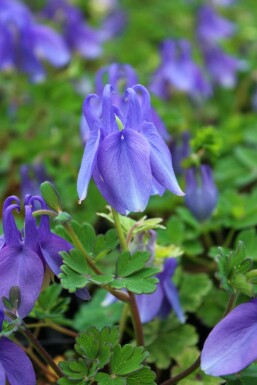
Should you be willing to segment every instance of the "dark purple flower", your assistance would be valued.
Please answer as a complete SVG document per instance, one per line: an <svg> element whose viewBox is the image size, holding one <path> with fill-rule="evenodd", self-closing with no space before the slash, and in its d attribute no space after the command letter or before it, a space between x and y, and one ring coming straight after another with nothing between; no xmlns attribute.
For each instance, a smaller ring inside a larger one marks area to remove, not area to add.
<svg viewBox="0 0 257 385"><path fill-rule="evenodd" d="M201 357L201 369L207 374L215 376L220 376L227 375L239 372L257 359L257 300L256 298L251 301L238 306L216 325L209 335L204 345Z"/></svg>
<svg viewBox="0 0 257 385"><path fill-rule="evenodd" d="M200 221L203 221L209 218L216 206L218 198L218 191L214 181L211 168L207 165L201 165L199 175L195 168L191 168L186 171L186 189L185 201L186 205L194 216L194 217Z"/></svg>
<svg viewBox="0 0 257 385"><path fill-rule="evenodd" d="M0 384L3 385L5 384L7 380L10 385L36 385L36 379L33 367L31 362L23 350L12 341L5 337L0 337ZM0 308L0 333L2 330L2 325L4 318L4 312Z"/></svg>
<svg viewBox="0 0 257 385"><path fill-rule="evenodd" d="M49 178L46 173L45 166L41 163L37 163L32 165L24 164L22 165L20 169L21 187L21 196L24 197L28 194L33 195L40 195L40 184L47 180L49 180Z"/></svg>
<svg viewBox="0 0 257 385"><path fill-rule="evenodd" d="M182 175L183 171L182 165L181 164L184 159L188 157L190 153L190 149L189 142L190 136L188 132L184 132L180 141L174 140L171 144L170 148L172 156L174 170L176 175Z"/></svg>
<svg viewBox="0 0 257 385"><path fill-rule="evenodd" d="M138 77L133 67L127 64L122 64L114 63L110 65L102 68L97 72L96 77L96 94L101 97L105 85L109 84L113 87L115 94L113 97L113 104L120 109L125 113L128 106L125 100L124 89L131 87L138 83ZM171 138L163 122L155 110L151 107L152 120L158 131L163 138L168 141Z"/></svg>
<svg viewBox="0 0 257 385"><path fill-rule="evenodd" d="M36 23L27 7L17 1L11 0L2 0L0 3L0 30L1 34L0 41L0 69L15 68L29 75L32 81L37 82L43 80L45 76L45 72L40 59L46 60L56 67L60 67L66 65L70 58L69 52L63 40L55 31L48 27Z"/></svg>
<svg viewBox="0 0 257 385"><path fill-rule="evenodd" d="M169 98L173 88L174 89L187 93L191 97L196 100L210 96L211 92L211 89L209 84L205 78L199 66L195 64L192 58L191 47L190 43L185 40L179 40L177 41L168 39L163 42L161 53L161 64L153 76L150 90L160 97L165 99Z"/></svg>
<svg viewBox="0 0 257 385"><path fill-rule="evenodd" d="M146 323L152 320L157 317L162 318L166 318L170 313L173 309L181 323L185 323L185 317L179 301L179 298L177 290L175 286L172 282L172 277L174 274L177 264L176 258L167 258L164 264L163 271L156 276L159 280L155 293L150 294L136 295L136 299L139 310L140 318L142 323ZM109 293L103 303L103 306L106 306L116 301L116 298Z"/></svg>
<svg viewBox="0 0 257 385"><path fill-rule="evenodd" d="M80 200L84 200L87 194L88 184L92 175L98 188L109 204L122 214L126 214L131 211L135 212L144 210L152 194L161 194L167 189L178 195L184 195L178 185L172 166L171 156L168 148L152 122L151 115L150 97L148 91L141 85L136 85L126 90L125 98L128 105L125 112L116 107L112 102L112 95L113 91L111 85L106 85L101 100L96 94L90 94L84 101L83 110L90 130L89 139L87 143L78 177L77 187ZM95 109L91 102L101 101L101 116Z"/></svg>
<svg viewBox="0 0 257 385"><path fill-rule="evenodd" d="M213 82L223 87L227 88L231 88L235 86L236 82L236 78L237 72L245 68L245 63L229 55L222 51L220 47L216 45L212 45L208 44L209 45L203 45L203 52L206 68Z"/></svg>
<svg viewBox="0 0 257 385"><path fill-rule="evenodd" d="M42 208L46 208L46 204L41 197L26 195L24 203L25 218L22 232L17 228L14 217L13 211L21 212L21 205L19 199L13 195L5 200L3 211L3 227L4 237L1 237L0 246L0 298L9 296L9 292L12 286L19 286L21 293L21 303L17 314L20 318L24 318L32 309L40 293L42 287L45 271L48 265L57 276L60 272L60 268L62 261L59 251L68 251L73 247L70 243L50 231L49 216L42 216L38 226L32 214L35 208L35 204L39 203Z"/></svg>
<svg viewBox="0 0 257 385"><path fill-rule="evenodd" d="M201 42L215 42L219 40L227 38L233 35L235 31L235 24L218 15L214 8L208 5L205 5L200 8L198 12L197 23L197 36Z"/></svg>

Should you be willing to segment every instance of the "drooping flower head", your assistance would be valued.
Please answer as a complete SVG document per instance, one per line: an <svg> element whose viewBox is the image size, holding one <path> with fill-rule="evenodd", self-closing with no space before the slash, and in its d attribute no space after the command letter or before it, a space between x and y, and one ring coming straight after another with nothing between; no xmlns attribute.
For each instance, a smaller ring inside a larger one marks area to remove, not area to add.
<svg viewBox="0 0 257 385"><path fill-rule="evenodd" d="M178 90L186 93L194 99L205 98L211 95L211 89L200 68L193 60L191 50L191 46L189 42L185 40L179 40L177 41L168 39L163 42L161 52L161 64L154 74L153 77L150 90L158 96L165 99L169 98L173 90Z"/></svg>
<svg viewBox="0 0 257 385"><path fill-rule="evenodd" d="M20 213L22 208L20 201L17 197L11 196L5 200L3 210L3 234L0 244L0 302L3 296L8 297L11 287L15 286L19 287L21 294L21 304L16 315L23 319L32 309L41 291L45 273L48 268L57 276L60 272L60 268L62 261L59 251L68 251L73 247L70 243L58 236L52 233L50 229L49 217L44 215L40 219L39 226L32 214L35 209L36 202L40 204L42 208L46 209L46 205L41 197L26 195L24 203L24 226L20 232L15 222L14 211Z"/></svg>
<svg viewBox="0 0 257 385"><path fill-rule="evenodd" d="M198 39L202 42L209 42L209 43L218 41L222 39L225 39L233 35L235 31L235 25L231 22L222 17L216 12L214 8L208 5L204 5L199 9L197 17L197 33Z"/></svg>
<svg viewBox="0 0 257 385"><path fill-rule="evenodd" d="M201 165L199 174L195 168L191 168L187 170L186 175L186 192L185 201L186 205L189 209L195 218L201 221L208 219L211 215L217 204L218 196L218 191L215 183L213 177L211 168L207 165Z"/></svg>
<svg viewBox="0 0 257 385"><path fill-rule="evenodd" d="M31 165L27 164L23 164L20 168L21 188L21 196L24 197L28 194L33 195L40 195L40 184L47 180L49 180L49 178L46 173L45 167L44 167L43 163L38 163Z"/></svg>
<svg viewBox="0 0 257 385"><path fill-rule="evenodd" d="M70 59L70 55L67 46L60 36L53 30L49 27L36 23L29 9L24 5L16 0L0 0L0 69L5 70L9 68L15 68L29 75L31 80L35 82L43 80L45 76L44 68L40 59L44 59L56 67L60 67L66 65Z"/></svg>
<svg viewBox="0 0 257 385"><path fill-rule="evenodd" d="M201 369L206 373L215 376L223 376L239 372L257 359L257 300L256 298L251 301L238 306L216 325L209 335L205 342L201 356Z"/></svg>
<svg viewBox="0 0 257 385"><path fill-rule="evenodd" d="M170 148L172 156L174 170L177 175L181 175L183 172L182 165L182 161L189 156L190 152L190 147L189 142L190 136L188 132L184 132L180 140L176 140L172 141Z"/></svg>
<svg viewBox="0 0 257 385"><path fill-rule="evenodd" d="M5 337L0 337L0 384L2 385L6 384L7 379L10 385L36 385L36 379L33 367L31 362L23 350L16 344ZM4 313L2 309L0 309L0 333L2 330L2 325L4 318Z"/></svg>
<svg viewBox="0 0 257 385"><path fill-rule="evenodd" d="M106 85L101 99L95 94L88 95L84 102L83 111L90 130L89 137L84 153L78 177L77 187L80 200L86 199L89 179L93 177L98 188L109 204L122 214L132 211L136 212L144 210L152 193L162 195L166 188L177 195L184 195L178 185L172 166L171 156L168 148L160 136L152 121L151 114L150 96L146 88L141 85L136 85L126 90L125 97L128 104L126 111L122 111L113 104L112 100L113 90L111 85ZM94 108L98 101L101 106L99 115L99 108Z"/></svg>

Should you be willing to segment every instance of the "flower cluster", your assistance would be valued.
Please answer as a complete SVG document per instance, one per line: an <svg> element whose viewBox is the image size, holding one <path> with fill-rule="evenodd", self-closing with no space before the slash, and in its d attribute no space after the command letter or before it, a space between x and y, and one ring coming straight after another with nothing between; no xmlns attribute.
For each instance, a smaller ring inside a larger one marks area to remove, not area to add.
<svg viewBox="0 0 257 385"><path fill-rule="evenodd" d="M125 91L126 108L122 111L112 102L113 88L109 85L105 85L101 99L95 94L88 95L84 102L83 111L90 131L78 177L78 193L81 201L86 198L89 181L92 175L98 188L109 204L123 215L131 211L135 212L144 210L151 195L156 194L162 195L167 188L177 195L184 195L178 184L172 166L171 156L169 150L152 121L152 117L149 92L141 85L135 85ZM96 102L101 104L96 108Z"/></svg>
<svg viewBox="0 0 257 385"><path fill-rule="evenodd" d="M45 76L44 68L40 59L44 59L56 67L60 67L66 65L70 59L70 53L63 39L51 28L37 23L34 19L29 9L17 0L0 0L0 7L0 70L6 70L10 68L15 68L29 75L31 81L36 82L42 81Z"/></svg>

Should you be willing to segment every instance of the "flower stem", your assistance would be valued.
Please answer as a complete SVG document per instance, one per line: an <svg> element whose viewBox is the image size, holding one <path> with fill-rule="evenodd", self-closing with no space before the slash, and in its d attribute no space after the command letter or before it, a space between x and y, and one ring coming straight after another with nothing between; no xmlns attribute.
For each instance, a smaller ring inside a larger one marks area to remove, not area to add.
<svg viewBox="0 0 257 385"><path fill-rule="evenodd" d="M42 346L39 342L30 331L30 330L26 328L25 324L24 323L22 327L20 330L22 333L28 340L35 349L42 357L49 366L51 366L51 367L58 376L58 377L62 377L63 375L62 371L59 368L54 361L47 352Z"/></svg>
<svg viewBox="0 0 257 385"><path fill-rule="evenodd" d="M128 291L130 308L132 320L135 334L136 341L138 346L144 346L144 340L142 324L140 318L139 312L135 296L132 292ZM112 208L112 212L115 226L118 237L120 241L121 249L122 247L123 251L127 251L128 249L128 245L120 222L120 218L118 213L117 213L115 209Z"/></svg>

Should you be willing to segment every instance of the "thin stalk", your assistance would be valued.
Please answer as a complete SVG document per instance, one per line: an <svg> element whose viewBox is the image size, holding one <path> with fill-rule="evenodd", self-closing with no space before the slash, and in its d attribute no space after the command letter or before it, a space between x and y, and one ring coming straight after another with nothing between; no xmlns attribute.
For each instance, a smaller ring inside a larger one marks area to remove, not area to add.
<svg viewBox="0 0 257 385"><path fill-rule="evenodd" d="M128 291L129 298L129 302L134 330L136 341L138 346L144 346L144 340L142 324L140 318L139 312L135 296L132 292ZM118 237L120 241L121 249L122 247L123 251L127 251L128 250L128 246L120 221L119 215L116 211L116 210L112 208L112 212L115 226Z"/></svg>
<svg viewBox="0 0 257 385"><path fill-rule="evenodd" d="M46 325L55 330L61 333L71 337L75 338L80 334L67 328L61 326L57 324L50 321L48 321Z"/></svg>
<svg viewBox="0 0 257 385"><path fill-rule="evenodd" d="M234 293L230 295L226 308L223 315L223 318L228 315L233 308L234 308L236 301L238 297L238 293Z"/></svg>
<svg viewBox="0 0 257 385"><path fill-rule="evenodd" d="M28 330L24 324L20 330L22 334L23 334L35 349L45 361L54 371L58 376L58 377L62 377L63 375L62 371L59 368L51 357L47 352L42 346L39 342L30 331L29 328Z"/></svg>
<svg viewBox="0 0 257 385"><path fill-rule="evenodd" d="M120 340L121 342L124 333L128 316L129 306L128 304L124 304L123 307L121 317L119 324L119 330Z"/></svg>
<svg viewBox="0 0 257 385"><path fill-rule="evenodd" d="M41 216L43 215L47 215L53 218L54 218L58 215L55 211L44 209L39 209L41 210L37 210L32 213L33 217Z"/></svg>

